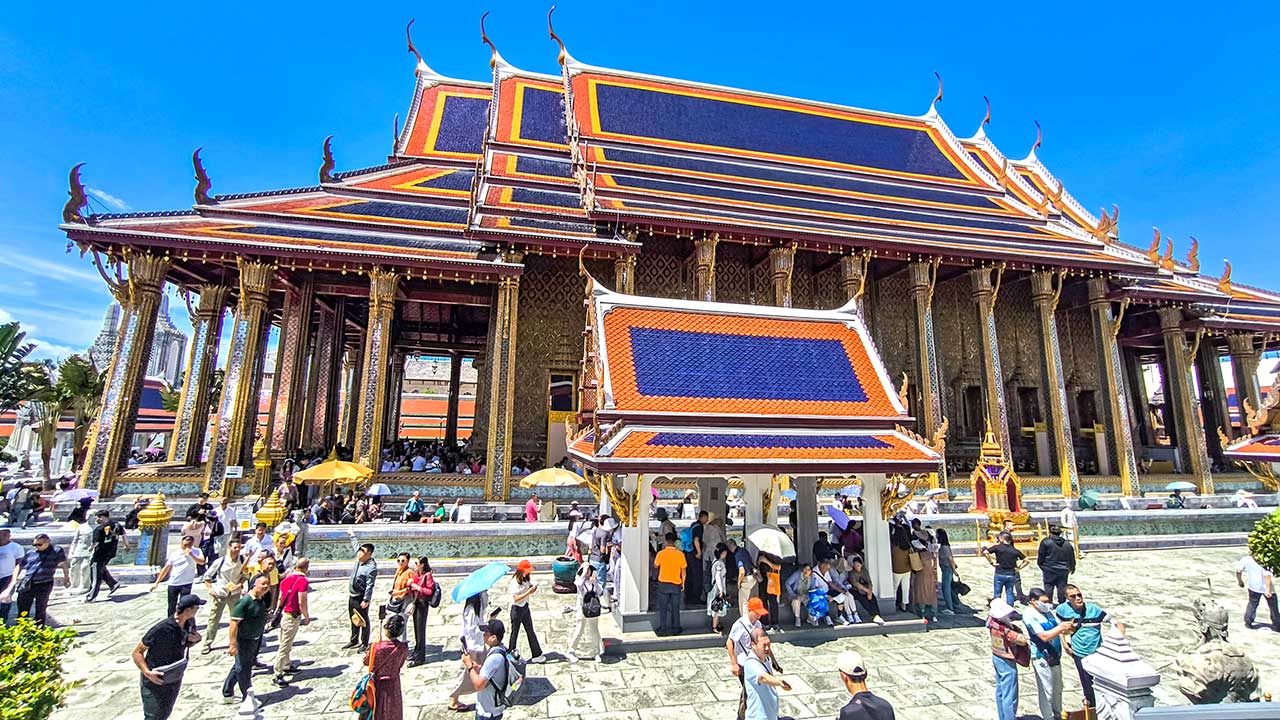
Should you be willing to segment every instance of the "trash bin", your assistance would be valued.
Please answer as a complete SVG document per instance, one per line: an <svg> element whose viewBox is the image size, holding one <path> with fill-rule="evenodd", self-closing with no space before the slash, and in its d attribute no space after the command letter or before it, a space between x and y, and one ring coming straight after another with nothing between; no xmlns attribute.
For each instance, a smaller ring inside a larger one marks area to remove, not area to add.
<svg viewBox="0 0 1280 720"><path fill-rule="evenodd" d="M552 566L554 583L553 592L562 594L577 592L575 580L580 563L572 558L566 556L562 556L555 559Z"/></svg>

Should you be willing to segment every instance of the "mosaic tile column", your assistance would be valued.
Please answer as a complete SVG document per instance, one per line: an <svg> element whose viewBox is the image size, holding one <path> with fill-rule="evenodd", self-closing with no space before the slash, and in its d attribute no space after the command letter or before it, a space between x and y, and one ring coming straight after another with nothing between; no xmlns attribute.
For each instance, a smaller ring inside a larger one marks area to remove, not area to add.
<svg viewBox="0 0 1280 720"><path fill-rule="evenodd" d="M935 283L935 266L931 261L912 262L908 267L909 289L913 312L912 317L916 339L916 353L914 359L916 385L914 392L918 393L920 399L916 421L918 432L930 439L942 424L942 410L932 308Z"/></svg>
<svg viewBox="0 0 1280 720"><path fill-rule="evenodd" d="M719 241L719 233L714 233L694 240L696 292L696 299L707 302L714 302L716 293L715 277L716 247Z"/></svg>
<svg viewBox="0 0 1280 720"><path fill-rule="evenodd" d="M376 269L369 273L370 291L368 318L363 356L364 366L360 377L358 417L354 442L354 456L356 461L377 470L380 464L385 413L384 408L387 390L392 342L392 329L399 276L395 272Z"/></svg>
<svg viewBox="0 0 1280 720"><path fill-rule="evenodd" d="M445 444L452 447L457 441L459 417L460 387L461 369L463 360L462 356L453 352L450 357L450 369L445 434Z"/></svg>
<svg viewBox="0 0 1280 720"><path fill-rule="evenodd" d="M269 420L270 436L269 449L274 452L289 453L300 446L304 421L303 411L305 398L306 359L311 332L314 297L312 281L308 278L287 289L282 313L280 334L274 378L276 387L271 407Z"/></svg>
<svg viewBox="0 0 1280 720"><path fill-rule="evenodd" d="M1204 438L1207 453L1216 462L1224 465L1223 447L1217 433L1217 428L1222 428L1224 433L1228 431L1230 421L1225 384L1217 345L1212 338L1205 337L1199 345L1197 353L1193 360L1197 374L1202 423L1205 431Z"/></svg>
<svg viewBox="0 0 1280 720"><path fill-rule="evenodd" d="M840 284L846 303L856 301L855 309L859 316L866 320L864 296L866 266L863 257L846 255L840 258Z"/></svg>
<svg viewBox="0 0 1280 720"><path fill-rule="evenodd" d="M637 259L635 254L615 259L614 263L615 279L614 287L616 292L627 294L635 294L635 281L636 265Z"/></svg>
<svg viewBox="0 0 1280 720"><path fill-rule="evenodd" d="M1112 304L1108 298L1109 287L1106 279L1096 278L1088 281L1089 304L1098 363L1100 388L1104 400L1098 406L1104 417L1104 425L1110 433L1108 449L1115 461L1111 466L1120 475L1122 495L1133 496L1141 492L1139 483L1126 393L1125 370L1121 357L1117 337L1121 319L1113 316Z"/></svg>
<svg viewBox="0 0 1280 720"><path fill-rule="evenodd" d="M402 351L398 349L393 351L390 363L390 372L385 409L386 416L384 427L384 444L393 442L399 438L399 426L405 363L406 357Z"/></svg>
<svg viewBox="0 0 1280 720"><path fill-rule="evenodd" d="M354 446L356 429L359 421L359 390L363 369L362 357L364 348L358 346L345 351L344 369L347 387L343 410L343 429L340 441L348 450Z"/></svg>
<svg viewBox="0 0 1280 720"><path fill-rule="evenodd" d="M229 497L234 495L236 480L227 481L225 476L228 466L248 467L245 477L251 476L250 451L257 425L260 382L266 335L270 325L267 313L268 296L275 267L270 264L241 257L239 261L240 291L224 374L222 391L206 468L205 487L211 495Z"/></svg>
<svg viewBox="0 0 1280 720"><path fill-rule="evenodd" d="M131 448L145 374L149 359L165 276L170 266L169 258L131 250L126 252L123 262L127 268L128 278L123 284L113 286L111 290L121 308L120 325L100 407L82 473L82 487L98 490L103 497L112 495L115 473L126 461L127 454Z"/></svg>
<svg viewBox="0 0 1280 720"><path fill-rule="evenodd" d="M1190 474L1199 486L1201 494L1212 494L1214 489L1200 415L1200 409L1191 384L1191 351L1187 345L1185 333L1182 328L1183 316L1181 309L1172 307L1158 308L1165 351L1164 379L1169 391L1165 398L1171 405L1173 420L1176 425L1177 452L1180 459L1183 472Z"/></svg>
<svg viewBox="0 0 1280 720"><path fill-rule="evenodd" d="M992 268L976 268L969 271L972 286L971 292L978 318L978 327L982 336L978 347L982 370L982 392L986 408L986 416L1006 458L1010 456L1009 426L994 313L994 309L998 288L993 282Z"/></svg>
<svg viewBox="0 0 1280 720"><path fill-rule="evenodd" d="M315 335L307 384L306 398L303 412L302 445L307 448L330 448L336 440L337 404L336 397L345 319L345 300L337 298L332 309L319 305L319 322Z"/></svg>
<svg viewBox="0 0 1280 720"><path fill-rule="evenodd" d="M788 308L792 306L792 278L796 248L790 244L784 246L772 248L769 252L770 274L773 285L775 306Z"/></svg>
<svg viewBox="0 0 1280 720"><path fill-rule="evenodd" d="M1042 376L1046 385L1049 409L1047 435L1061 485L1061 492L1064 497L1077 497L1080 489L1074 452L1074 444L1070 425L1063 367L1056 318L1056 312L1062 288L1063 275L1050 272L1036 272L1031 275L1031 296L1039 318L1040 355Z"/></svg>
<svg viewBox="0 0 1280 720"><path fill-rule="evenodd" d="M193 341L190 348L186 376L179 403L168 460L186 466L196 466L201 462L210 411L210 387L217 360L225 308L231 291L224 286L205 285L198 288L199 300L193 320Z"/></svg>
<svg viewBox="0 0 1280 720"><path fill-rule="evenodd" d="M485 483L485 500L507 501L510 492L509 481L512 439L511 435L514 398L515 359L519 289L519 277L504 277L499 282L495 306L493 345L487 357L490 380L489 389L486 478Z"/></svg>
<svg viewBox="0 0 1280 720"><path fill-rule="evenodd" d="M1258 369L1260 361L1260 352L1255 346L1256 333L1232 333L1227 336L1228 346L1231 358L1231 365L1238 406L1244 419L1244 401L1248 401L1250 406L1256 410L1261 404L1261 389L1258 377ZM1242 422L1241 432L1236 435L1247 434L1247 429ZM1224 430L1230 435L1233 430L1227 426Z"/></svg>

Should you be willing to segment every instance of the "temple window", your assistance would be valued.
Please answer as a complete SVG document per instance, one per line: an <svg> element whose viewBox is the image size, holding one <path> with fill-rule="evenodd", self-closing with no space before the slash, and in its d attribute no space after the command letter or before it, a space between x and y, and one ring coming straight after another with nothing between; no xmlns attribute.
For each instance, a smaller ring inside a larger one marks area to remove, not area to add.
<svg viewBox="0 0 1280 720"><path fill-rule="evenodd" d="M984 430L986 421L985 416L985 406L983 401L981 387L976 385L969 385L964 388L963 392L964 432L966 437L973 438L979 438Z"/></svg>

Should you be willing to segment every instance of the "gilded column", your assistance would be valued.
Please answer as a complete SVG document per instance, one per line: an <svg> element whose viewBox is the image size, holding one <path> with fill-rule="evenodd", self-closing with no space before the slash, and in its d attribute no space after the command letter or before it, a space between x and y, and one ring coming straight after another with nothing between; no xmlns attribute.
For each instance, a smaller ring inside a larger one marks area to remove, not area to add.
<svg viewBox="0 0 1280 720"><path fill-rule="evenodd" d="M866 256L855 256L847 255L840 258L840 284L846 303L854 302L857 314L866 320L864 302L866 282L867 260Z"/></svg>
<svg viewBox="0 0 1280 720"><path fill-rule="evenodd" d="M773 248L769 251L770 271L774 292L774 305L780 307L791 307L792 301L792 277L796 247L792 244Z"/></svg>
<svg viewBox="0 0 1280 720"><path fill-rule="evenodd" d="M1113 466L1121 477L1121 491L1124 496L1133 496L1141 493L1135 457L1133 437L1129 418L1124 369L1117 340L1122 318L1113 315L1112 304L1108 298L1109 287L1106 278L1095 278L1088 281L1089 304L1099 371L1099 381L1104 400L1099 406L1104 418L1104 425L1110 434L1108 450L1115 457Z"/></svg>
<svg viewBox="0 0 1280 720"><path fill-rule="evenodd" d="M1008 421L994 310L1003 269L997 270L993 279L992 268L975 268L969 272L972 284L971 294L978 316L978 325L981 336L978 346L983 373L982 393L985 401L987 418L1007 458L1011 450Z"/></svg>
<svg viewBox="0 0 1280 720"><path fill-rule="evenodd" d="M392 331L399 275L392 271L375 269L369 273L370 293L368 319L363 356L364 364L359 390L359 402L353 455L357 461L377 471L380 465L383 433L384 409L388 379L388 369L393 341Z"/></svg>
<svg viewBox="0 0 1280 720"><path fill-rule="evenodd" d="M287 289L282 313L280 337L277 350L277 359L274 377L275 387L268 425L270 429L270 450L278 452L291 452L302 444L302 433L305 422L303 411L305 398L306 360L311 331L311 321L314 297L311 280L309 278Z"/></svg>
<svg viewBox="0 0 1280 720"><path fill-rule="evenodd" d="M227 480L226 471L229 466L244 468L249 458L257 424L261 367L268 323L267 308L274 266L268 263L242 258L238 260L240 279L240 292L223 379L223 386L206 468L205 486L210 494L231 497L235 491L235 479Z"/></svg>
<svg viewBox="0 0 1280 720"><path fill-rule="evenodd" d="M350 450L354 446L356 429L359 421L359 391L363 370L363 349L360 345L346 351L344 366L347 384L343 412L343 429L341 443Z"/></svg>
<svg viewBox="0 0 1280 720"><path fill-rule="evenodd" d="M910 295L913 309L912 319L916 338L916 353L914 359L916 387L920 399L917 416L917 427L923 436L931 438L943 422L932 307L936 277L937 262L922 261L912 263L908 266Z"/></svg>
<svg viewBox="0 0 1280 720"><path fill-rule="evenodd" d="M614 263L615 279L614 287L616 292L627 294L634 294L635 290L635 276L637 259L635 255L629 255L615 259Z"/></svg>
<svg viewBox="0 0 1280 720"><path fill-rule="evenodd" d="M696 291L698 300L709 302L715 302L715 273L716 249L719 239L719 233L713 233L694 240Z"/></svg>
<svg viewBox="0 0 1280 720"><path fill-rule="evenodd" d="M1169 391L1166 399L1171 405L1173 419L1176 425L1177 449L1183 471L1193 476L1200 487L1200 494L1212 494L1214 489L1198 405L1191 386L1191 361L1198 348L1188 348L1185 334L1181 326L1183 314L1180 308L1165 307L1158 310L1164 343L1166 360L1164 377Z"/></svg>
<svg viewBox="0 0 1280 720"><path fill-rule="evenodd" d="M345 301L339 298L334 301L333 311L321 305L308 376L305 408L303 414L302 444L309 449L331 447L336 433L334 425L336 418L333 396L336 391L342 327L345 322Z"/></svg>
<svg viewBox="0 0 1280 720"><path fill-rule="evenodd" d="M1204 436L1207 452L1213 460L1221 464L1225 463L1223 452L1224 448L1218 436L1217 429L1222 427L1224 433L1229 431L1230 419L1224 378L1217 344L1211 339L1207 339L1199 344L1198 351L1193 359L1199 386L1199 398L1202 423L1206 431Z"/></svg>
<svg viewBox="0 0 1280 720"><path fill-rule="evenodd" d="M1063 274L1042 271L1031 274L1032 299L1039 318L1041 367L1047 390L1049 410L1048 416L1049 424L1047 433L1051 449L1051 457L1055 458L1063 497L1075 497L1080 493L1069 414L1056 320L1056 312L1062 289Z"/></svg>
<svg viewBox="0 0 1280 720"><path fill-rule="evenodd" d="M399 438L399 426L403 384L406 355L398 349L392 352L385 410L386 414L384 429L384 443L391 443Z"/></svg>
<svg viewBox="0 0 1280 720"><path fill-rule="evenodd" d="M199 299L193 319L193 340L190 348L186 377L181 393L168 460L186 466L197 466L201 460L210 411L210 388L217 359L225 309L230 292L225 286L203 285L198 289Z"/></svg>
<svg viewBox="0 0 1280 720"><path fill-rule="evenodd" d="M489 374L489 392L485 499L490 500L507 500L510 492L508 477L511 468L512 424L514 405L515 356L519 291L519 277L505 277L500 280L494 309L493 344L487 358Z"/></svg>
<svg viewBox="0 0 1280 720"><path fill-rule="evenodd" d="M115 472L124 464L132 443L144 378L148 363L165 276L170 266L170 258L127 249L122 261L127 269L128 279L112 284L111 290L122 310L120 323L110 369L85 461L82 477L83 487L98 490L102 496L111 496Z"/></svg>
<svg viewBox="0 0 1280 720"><path fill-rule="evenodd" d="M1258 377L1258 368L1260 361L1260 352L1255 346L1256 333L1230 333L1227 338L1238 408L1243 419L1245 400L1255 410L1261 406L1261 389ZM1230 434L1233 430L1228 427L1223 429ZM1246 429L1242 421L1242 430Z"/></svg>
<svg viewBox="0 0 1280 720"><path fill-rule="evenodd" d="M450 371L445 433L445 444L450 447L456 444L457 438L460 391L461 368L463 359L458 353L452 353L450 357Z"/></svg>

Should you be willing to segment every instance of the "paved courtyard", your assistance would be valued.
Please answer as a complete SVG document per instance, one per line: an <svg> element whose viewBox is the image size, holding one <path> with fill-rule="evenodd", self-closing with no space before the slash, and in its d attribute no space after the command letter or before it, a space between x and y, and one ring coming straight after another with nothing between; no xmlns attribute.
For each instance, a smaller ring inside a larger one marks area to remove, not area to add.
<svg viewBox="0 0 1280 720"><path fill-rule="evenodd" d="M862 652L871 666L871 689L889 699L903 719L993 718L994 681L985 632L973 616L961 615L927 633L820 641L801 631L786 632L774 648L793 690L782 694L782 715L797 718L834 718L847 698L833 667L838 652L852 647ZM739 688L727 669L723 648L645 652L571 665L561 655L572 627L572 616L563 614L566 596L535 595L535 623L552 663L531 667L523 705L508 711L508 719L555 718L562 720L732 720ZM1280 637L1268 630L1246 630L1241 626L1245 595L1236 586L1232 568L1244 549L1205 549L1092 554L1074 579L1089 597L1126 621L1135 649L1161 671L1193 640L1191 600L1208 591L1206 577L1231 612L1232 636L1258 664L1266 690L1280 697ZM89 605L57 598L50 610L60 622L72 622L84 634L65 662L69 676L82 682L54 717L71 720L91 716L128 720L141 717L137 674L129 654L147 627L164 614L164 593L147 594L138 586L123 588L112 601ZM347 641L344 582L320 581L313 592L312 612L319 620L300 631L293 656L304 664L292 688L275 689L265 670L254 679L267 718L350 718L347 699L360 673L359 658L338 648ZM428 639L435 651L424 666L404 671L406 719L460 718L445 705L459 668L457 646L459 607L446 602L431 615ZM223 627L214 654L193 656L173 718L230 718L236 706L222 704L220 682L229 667ZM961 558L961 575L974 586L971 603L990 588L991 570L980 558ZM1035 717L1034 679L1023 670L1020 712ZM1079 707L1080 697L1074 671L1066 670L1067 707ZM1168 678L1156 691L1162 705L1183 702ZM380 560L379 598L389 589L391 561ZM270 663L275 641L269 637L262 658ZM1025 588L1038 583L1028 574ZM442 581L450 589L455 578Z"/></svg>

